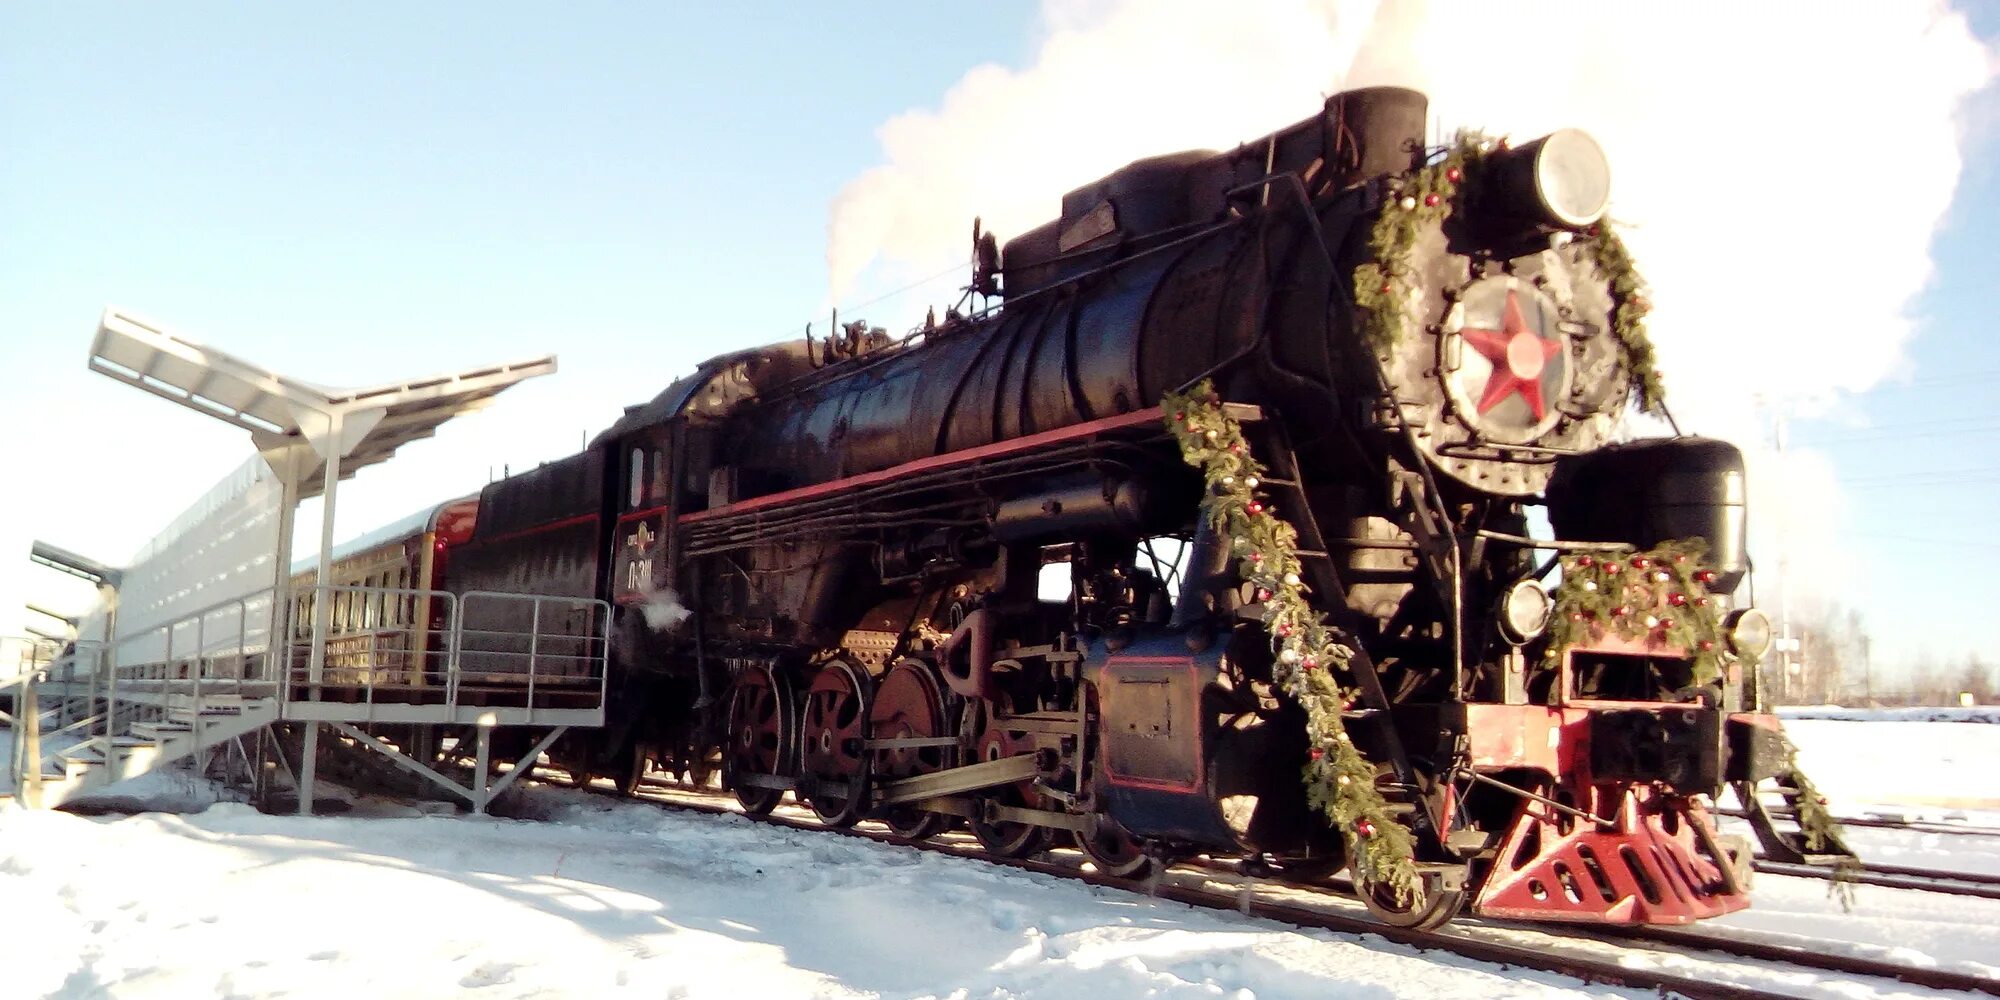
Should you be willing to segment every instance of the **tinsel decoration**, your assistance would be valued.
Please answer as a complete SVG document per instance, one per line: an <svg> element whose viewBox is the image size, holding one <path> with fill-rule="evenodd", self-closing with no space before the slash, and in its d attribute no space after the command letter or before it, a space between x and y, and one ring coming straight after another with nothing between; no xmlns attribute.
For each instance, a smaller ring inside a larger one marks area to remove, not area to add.
<svg viewBox="0 0 2000 1000"><path fill-rule="evenodd" d="M1363 342L1378 355L1387 355L1402 341L1415 285L1415 270L1409 263L1419 236L1429 227L1443 224L1467 200L1476 196L1479 172L1492 143L1476 132L1460 132L1439 160L1392 181L1368 239L1372 259L1356 267L1352 281ZM1611 332L1641 409L1652 414L1664 411L1664 389L1644 320L1651 306L1645 295L1646 287L1618 233L1607 218L1593 225L1580 241L1580 248L1610 284L1613 307Z"/></svg>
<svg viewBox="0 0 2000 1000"><path fill-rule="evenodd" d="M1718 680L1724 634L1720 604L1707 592L1716 575L1700 565L1707 547L1700 539L1671 541L1645 553L1576 553L1562 557L1562 580L1556 588L1546 656L1553 665L1569 646L1613 634L1632 641L1647 641L1679 647L1692 658L1693 683L1703 686Z"/></svg>
<svg viewBox="0 0 2000 1000"><path fill-rule="evenodd" d="M1295 529L1256 491L1266 470L1252 455L1239 423L1227 411L1206 379L1184 394L1169 394L1162 407L1186 463L1202 472L1207 486L1202 515L1229 540L1237 557L1238 572L1262 602L1262 618L1275 658L1273 681L1306 710L1309 753L1303 776L1311 805L1325 815L1345 839L1352 869L1360 881L1391 887L1401 901L1413 898L1418 885L1411 831L1393 818L1376 784L1377 768L1358 750L1344 728L1343 715L1352 705L1356 692L1342 686L1335 673L1346 669L1353 655L1308 603Z"/></svg>
<svg viewBox="0 0 2000 1000"><path fill-rule="evenodd" d="M1639 395L1639 408L1648 413L1663 413L1665 396L1652 345L1645 329L1645 318L1651 307L1644 293L1646 288L1621 238L1608 220L1600 220L1582 243L1582 248L1610 284L1614 306L1611 331L1620 353L1621 360Z"/></svg>

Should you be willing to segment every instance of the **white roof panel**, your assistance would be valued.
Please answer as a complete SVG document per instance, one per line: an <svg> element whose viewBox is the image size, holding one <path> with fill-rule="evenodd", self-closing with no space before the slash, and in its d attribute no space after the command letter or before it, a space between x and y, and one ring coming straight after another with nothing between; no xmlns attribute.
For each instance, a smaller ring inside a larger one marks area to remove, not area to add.
<svg viewBox="0 0 2000 1000"><path fill-rule="evenodd" d="M171 333L160 325L111 307L104 313L90 352L90 369L248 430L259 437L259 449L304 439L298 416L301 410L326 414L381 409L384 416L341 459L342 479L365 466L387 460L401 445L430 436L449 419L485 407L494 396L522 380L555 371L554 355L370 388L331 389L275 372ZM317 495L324 490L324 465L313 470L300 485L300 498Z"/></svg>

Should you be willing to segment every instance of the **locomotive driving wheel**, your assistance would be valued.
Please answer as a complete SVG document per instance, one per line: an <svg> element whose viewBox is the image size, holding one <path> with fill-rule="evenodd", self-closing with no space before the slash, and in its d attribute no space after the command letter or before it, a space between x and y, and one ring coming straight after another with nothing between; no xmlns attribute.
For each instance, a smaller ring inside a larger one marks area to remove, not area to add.
<svg viewBox="0 0 2000 1000"><path fill-rule="evenodd" d="M769 776L788 776L797 751L797 725L793 711L792 686L786 675L776 672L769 664L760 664L743 670L732 684L728 717L728 741L722 757L725 785L732 789L747 814L766 815L782 800L784 789L745 782Z"/></svg>
<svg viewBox="0 0 2000 1000"><path fill-rule="evenodd" d="M1006 858L1024 858L1041 852L1051 844L1050 828L1027 823L986 819L983 810L986 803L1007 807L1039 807L1041 796L1034 790L1032 780L996 787L981 794L968 826L987 853ZM1032 747L994 723L990 716L990 708L982 704L966 713L977 734L972 744L978 762L989 762L1031 751Z"/></svg>
<svg viewBox="0 0 2000 1000"><path fill-rule="evenodd" d="M809 687L803 712L801 774L811 808L824 824L835 827L852 826L868 805L871 754L865 747L868 727L871 680L863 669L843 659L826 663Z"/></svg>
<svg viewBox="0 0 2000 1000"><path fill-rule="evenodd" d="M951 739L941 684L932 665L918 658L905 658L897 662L878 684L870 713L870 738L877 740ZM877 781L889 781L931 773L956 765L956 745L889 747L872 751L871 767ZM906 804L888 808L881 818L894 834L913 840L922 840L945 831L952 817Z"/></svg>
<svg viewBox="0 0 2000 1000"><path fill-rule="evenodd" d="M619 792L628 797L636 796L649 772L652 761L652 750L644 740L633 740L624 769L617 777Z"/></svg>

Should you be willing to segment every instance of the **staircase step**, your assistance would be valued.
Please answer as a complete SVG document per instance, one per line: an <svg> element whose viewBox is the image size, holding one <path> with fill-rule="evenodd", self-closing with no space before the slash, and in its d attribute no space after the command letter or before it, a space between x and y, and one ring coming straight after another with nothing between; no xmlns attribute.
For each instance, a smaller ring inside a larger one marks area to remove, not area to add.
<svg viewBox="0 0 2000 1000"><path fill-rule="evenodd" d="M174 720L164 722L138 722L131 725L130 730L133 736L157 740L165 736L176 735L191 732L191 726Z"/></svg>

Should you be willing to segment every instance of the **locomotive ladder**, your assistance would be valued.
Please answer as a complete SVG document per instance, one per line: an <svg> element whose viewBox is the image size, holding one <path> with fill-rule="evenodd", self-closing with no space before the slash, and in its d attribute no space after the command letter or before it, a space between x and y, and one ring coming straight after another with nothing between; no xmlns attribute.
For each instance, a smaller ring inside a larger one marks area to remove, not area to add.
<svg viewBox="0 0 2000 1000"><path fill-rule="evenodd" d="M1290 442L1279 422L1258 419L1246 422L1246 429L1256 428L1266 447L1253 449L1267 469L1259 485L1271 500L1278 516L1291 524L1297 534L1302 576L1322 601L1338 629L1340 619L1350 617L1347 596L1303 488ZM1413 806L1409 813L1417 835L1441 841L1439 821L1422 804L1417 778L1402 739L1391 716L1392 705L1373 661L1354 629L1341 628L1352 652L1348 665L1363 707L1342 713L1350 729L1356 722L1372 726L1399 784Z"/></svg>

